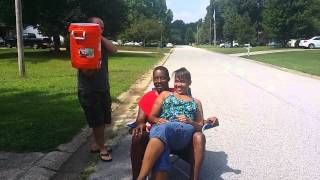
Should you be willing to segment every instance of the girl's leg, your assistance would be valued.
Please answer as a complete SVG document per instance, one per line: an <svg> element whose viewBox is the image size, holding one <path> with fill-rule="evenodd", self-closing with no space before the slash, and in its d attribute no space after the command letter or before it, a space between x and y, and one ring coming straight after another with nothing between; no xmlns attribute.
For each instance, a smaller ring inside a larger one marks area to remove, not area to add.
<svg viewBox="0 0 320 180"><path fill-rule="evenodd" d="M137 180L144 180L153 167L155 163L164 150L164 144L160 139L156 138L151 138L147 146L144 156L142 165L139 176L138 176Z"/></svg>
<svg viewBox="0 0 320 180"><path fill-rule="evenodd" d="M193 153L190 170L190 180L199 180L200 178L200 172L204 156L205 152L205 146L206 140L204 134L200 132L195 132L193 135L192 141L193 147L192 145Z"/></svg>
<svg viewBox="0 0 320 180"><path fill-rule="evenodd" d="M168 179L168 175L166 171L156 171L158 172L154 172L152 175L152 180L167 180Z"/></svg>

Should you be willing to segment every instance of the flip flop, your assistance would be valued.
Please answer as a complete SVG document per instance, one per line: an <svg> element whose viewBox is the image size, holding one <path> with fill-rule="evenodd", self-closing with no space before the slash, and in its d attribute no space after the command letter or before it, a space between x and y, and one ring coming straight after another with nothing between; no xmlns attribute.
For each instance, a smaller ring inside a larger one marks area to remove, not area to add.
<svg viewBox="0 0 320 180"><path fill-rule="evenodd" d="M92 149L91 148L90 153L100 153L100 149L95 149L97 150ZM112 148L110 147L105 148L107 149L108 153L111 153L112 152Z"/></svg>
<svg viewBox="0 0 320 180"><path fill-rule="evenodd" d="M112 158L111 153L107 152L108 153L99 153L99 156L102 161L107 162L111 162L112 160Z"/></svg>

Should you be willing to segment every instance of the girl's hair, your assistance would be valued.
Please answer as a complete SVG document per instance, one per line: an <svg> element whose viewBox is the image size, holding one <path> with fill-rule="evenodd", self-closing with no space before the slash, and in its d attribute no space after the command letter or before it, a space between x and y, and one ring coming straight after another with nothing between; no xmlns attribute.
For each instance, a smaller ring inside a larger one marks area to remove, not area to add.
<svg viewBox="0 0 320 180"><path fill-rule="evenodd" d="M170 79L169 72L167 68L163 66L158 66L154 68L153 73L154 75L155 71L159 70L164 72L166 77L169 79Z"/></svg>
<svg viewBox="0 0 320 180"><path fill-rule="evenodd" d="M174 77L176 80L176 78L181 80L185 80L186 82L191 83L191 75L189 71L184 67L181 68L173 72Z"/></svg>

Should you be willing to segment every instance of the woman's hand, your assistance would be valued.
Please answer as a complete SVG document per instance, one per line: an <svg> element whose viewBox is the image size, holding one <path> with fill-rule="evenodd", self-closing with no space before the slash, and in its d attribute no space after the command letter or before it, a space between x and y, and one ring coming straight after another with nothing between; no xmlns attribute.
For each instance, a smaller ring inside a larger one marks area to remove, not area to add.
<svg viewBox="0 0 320 180"><path fill-rule="evenodd" d="M181 122L188 124L192 124L190 123L193 122L184 115L176 115L176 119Z"/></svg>
<svg viewBox="0 0 320 180"><path fill-rule="evenodd" d="M165 123L167 123L169 121L163 118L161 118L159 119L158 120L156 124L159 125Z"/></svg>

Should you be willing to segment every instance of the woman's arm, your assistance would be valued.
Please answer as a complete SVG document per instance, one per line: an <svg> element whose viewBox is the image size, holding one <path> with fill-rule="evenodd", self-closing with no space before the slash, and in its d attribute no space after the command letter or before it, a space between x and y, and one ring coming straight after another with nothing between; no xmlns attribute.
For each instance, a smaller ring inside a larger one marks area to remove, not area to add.
<svg viewBox="0 0 320 180"><path fill-rule="evenodd" d="M203 113L202 105L200 101L196 99L197 106L198 106L196 114L196 118L195 123L197 124L196 127L196 131L201 131L204 124L204 120Z"/></svg>
<svg viewBox="0 0 320 180"><path fill-rule="evenodd" d="M163 118L159 118L161 110L162 105L164 100L166 99L169 94L169 92L167 91L163 91L157 98L152 108L150 116L148 120L149 123L154 124L159 124L164 123L169 121Z"/></svg>
<svg viewBox="0 0 320 180"><path fill-rule="evenodd" d="M203 112L201 102L199 100L195 99L195 100L197 104L197 109L195 119L195 121L193 121L189 119L184 115L177 115L176 117L178 121L185 123L190 124L194 127L196 131L201 131L202 129L203 124L204 126Z"/></svg>

